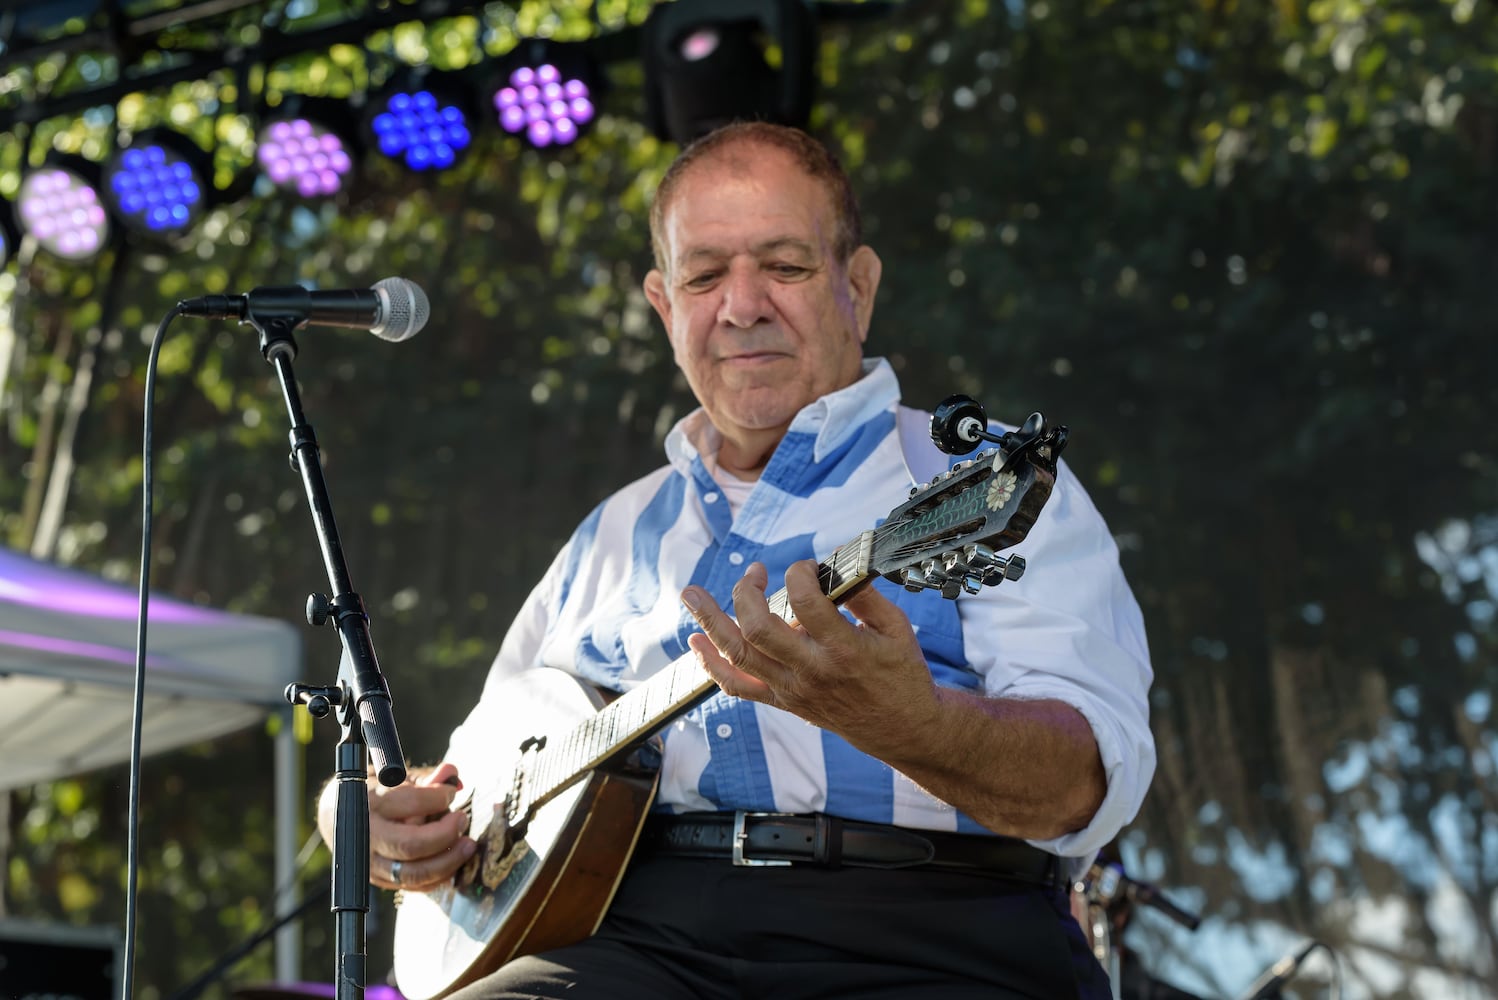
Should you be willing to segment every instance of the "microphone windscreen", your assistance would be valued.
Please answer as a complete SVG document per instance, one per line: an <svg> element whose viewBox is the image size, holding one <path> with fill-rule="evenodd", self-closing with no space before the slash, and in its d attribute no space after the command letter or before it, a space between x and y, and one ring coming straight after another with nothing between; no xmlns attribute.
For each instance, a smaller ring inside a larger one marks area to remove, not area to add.
<svg viewBox="0 0 1498 1000"><path fill-rule="evenodd" d="M375 282L374 288L381 296L386 308L379 324L372 328L371 332L387 341L398 342L409 338L421 330L430 318L430 302L420 286L404 278L392 277Z"/></svg>

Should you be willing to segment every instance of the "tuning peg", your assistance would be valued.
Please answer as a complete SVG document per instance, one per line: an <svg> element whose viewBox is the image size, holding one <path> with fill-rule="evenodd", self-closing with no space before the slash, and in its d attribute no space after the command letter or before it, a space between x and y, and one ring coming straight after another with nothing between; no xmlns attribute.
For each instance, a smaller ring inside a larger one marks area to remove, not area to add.
<svg viewBox="0 0 1498 1000"><path fill-rule="evenodd" d="M936 558L928 558L921 563L920 570L923 576L928 582L927 586L934 587L942 587L947 581L947 575L944 568Z"/></svg>
<svg viewBox="0 0 1498 1000"><path fill-rule="evenodd" d="M923 573L918 567L907 567L903 572L903 584L906 590L912 592L918 592L932 586Z"/></svg>
<svg viewBox="0 0 1498 1000"><path fill-rule="evenodd" d="M994 550L987 545L980 543L972 543L963 549L964 561L975 570L985 571L995 563L996 557Z"/></svg>
<svg viewBox="0 0 1498 1000"><path fill-rule="evenodd" d="M1013 453L1015 449L1027 447L1034 444L1041 448L1041 453L1051 458L1058 457L1065 447L1068 439L1068 429L1065 425L1051 426L1040 412L1034 412L1026 420L1019 430L1003 435L1002 443L1007 452Z"/></svg>
<svg viewBox="0 0 1498 1000"><path fill-rule="evenodd" d="M986 574L985 581L996 585L1004 580L1019 580L1023 575L1026 568L1026 561L1022 556L1016 555L996 558Z"/></svg>

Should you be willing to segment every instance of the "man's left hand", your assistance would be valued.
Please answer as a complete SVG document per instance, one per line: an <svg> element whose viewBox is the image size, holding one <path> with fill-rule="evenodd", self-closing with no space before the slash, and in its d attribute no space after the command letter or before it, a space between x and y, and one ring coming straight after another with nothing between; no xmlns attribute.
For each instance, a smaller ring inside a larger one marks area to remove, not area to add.
<svg viewBox="0 0 1498 1000"><path fill-rule="evenodd" d="M821 590L814 560L794 563L786 572L785 587L795 624L789 624L769 609L766 597L767 571L761 563L752 563L732 592L737 622L701 587L686 587L681 598L705 631L688 639L703 665L724 693L784 709L820 727L837 733L862 750L889 761L920 727L934 723L938 710L936 689L913 629L902 610L869 585L842 604L858 621L850 622Z"/></svg>

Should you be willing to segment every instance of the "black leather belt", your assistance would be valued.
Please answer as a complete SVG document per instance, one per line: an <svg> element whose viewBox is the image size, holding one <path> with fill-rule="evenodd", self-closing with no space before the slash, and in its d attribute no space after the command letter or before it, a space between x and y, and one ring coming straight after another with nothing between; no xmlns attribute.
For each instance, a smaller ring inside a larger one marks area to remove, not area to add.
<svg viewBox="0 0 1498 1000"><path fill-rule="evenodd" d="M644 826L637 849L644 853L703 858L730 858L735 866L774 866L794 863L830 867L914 868L984 873L1045 886L1063 886L1066 876L1058 858L1023 841L1004 837L954 834L855 821L822 814L737 813L697 813L649 816Z"/></svg>

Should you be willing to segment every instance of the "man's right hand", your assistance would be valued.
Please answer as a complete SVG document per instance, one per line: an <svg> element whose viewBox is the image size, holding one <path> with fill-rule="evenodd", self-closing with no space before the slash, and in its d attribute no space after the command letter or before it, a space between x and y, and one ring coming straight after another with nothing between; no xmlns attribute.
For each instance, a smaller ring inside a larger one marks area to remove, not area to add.
<svg viewBox="0 0 1498 1000"><path fill-rule="evenodd" d="M465 835L469 820L465 810L451 811L452 802L462 788L455 766L445 762L435 767L412 772L403 784L388 789L372 776L368 782L370 825L370 883L381 888L406 891L429 891L447 883L476 850L476 843ZM326 842L331 845L336 811L336 782L330 782L321 799L318 824ZM400 862L398 881L392 877L396 861Z"/></svg>

